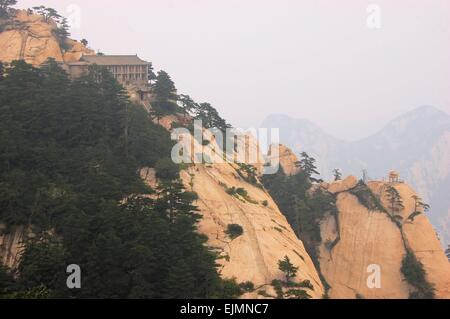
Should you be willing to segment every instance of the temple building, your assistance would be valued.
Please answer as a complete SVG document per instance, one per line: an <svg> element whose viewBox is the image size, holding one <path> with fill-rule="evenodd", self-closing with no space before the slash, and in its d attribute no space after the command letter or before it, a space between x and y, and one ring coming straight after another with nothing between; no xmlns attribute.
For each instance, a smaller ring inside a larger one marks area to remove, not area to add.
<svg viewBox="0 0 450 319"><path fill-rule="evenodd" d="M136 55L93 55L91 56L83 56L80 61L86 62L90 64L96 64L100 66L105 66L121 84L139 84L144 85L148 84L149 67L150 63L141 59Z"/></svg>
<svg viewBox="0 0 450 319"><path fill-rule="evenodd" d="M141 59L136 55L83 55L79 61L67 63L65 67L70 75L75 78L79 77L86 73L89 65L97 65L105 67L111 72L116 80L124 86L131 86L136 87L140 99L142 100L146 99L149 94L149 67L151 63Z"/></svg>

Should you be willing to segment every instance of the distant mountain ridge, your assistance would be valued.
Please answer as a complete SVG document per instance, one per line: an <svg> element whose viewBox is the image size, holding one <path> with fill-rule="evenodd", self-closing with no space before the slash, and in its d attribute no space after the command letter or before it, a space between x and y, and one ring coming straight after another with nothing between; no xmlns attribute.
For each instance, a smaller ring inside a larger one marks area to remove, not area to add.
<svg viewBox="0 0 450 319"><path fill-rule="evenodd" d="M357 141L346 141L335 138L313 123L304 119L294 119L286 115L277 114L268 116L260 126L267 128L280 128L280 139L282 143L290 147L297 153L305 151L317 159L320 172L324 178L330 179L334 168L340 168L344 175L362 175L362 171L366 170L370 178L383 178L391 168L399 171L403 179L409 182L425 200L431 204L432 208L429 216L433 224L437 228L444 243L450 243L450 199L448 195L450 188L450 115L432 106L422 106L398 117L391 121L375 134Z"/></svg>

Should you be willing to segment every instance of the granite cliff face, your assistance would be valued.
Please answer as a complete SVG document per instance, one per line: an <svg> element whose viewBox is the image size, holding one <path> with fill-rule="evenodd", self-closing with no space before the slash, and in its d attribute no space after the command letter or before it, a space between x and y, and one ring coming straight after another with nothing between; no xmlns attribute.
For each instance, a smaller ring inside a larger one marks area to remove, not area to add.
<svg viewBox="0 0 450 319"><path fill-rule="evenodd" d="M328 215L321 221L321 230L322 242L319 249L321 271L331 288L329 293L331 298L407 298L414 289L406 282L401 270L402 262L407 250L411 250L424 267L427 281L435 286L436 298L450 298L450 266L434 230L426 215L422 214L409 221L408 217L415 211L415 203L412 197L417 194L407 184L401 183L390 184L385 182L377 181L369 182L368 186L375 196L380 198L384 207L390 207L385 194L388 186L393 186L399 193L403 201L404 208L396 214L402 217L400 228L393 220L388 212L377 210L369 209L362 204L352 191L356 185L356 178L350 177L344 181L326 185L327 190L335 192L337 196L336 202L338 211L336 215ZM371 288L367 283L374 266L379 267L381 283L380 288Z"/></svg>
<svg viewBox="0 0 450 319"><path fill-rule="evenodd" d="M15 60L23 60L30 64L37 66L45 62L48 58L52 58L59 62L69 62L78 61L83 54L88 55L95 54L92 50L87 49L84 45L76 41L68 39L65 44L66 49L62 48L55 34L57 26L53 21L46 22L41 15L30 14L25 10L19 10L11 22L4 26L3 32L0 32L0 61L5 62L11 62Z"/></svg>
<svg viewBox="0 0 450 319"><path fill-rule="evenodd" d="M258 297L258 292L273 293L270 285L273 279L283 279L283 275L278 268L278 261L287 256L299 269L297 280L301 281L309 280L315 289L307 292L314 298L321 298L324 293L324 289L314 266L302 243L296 236L277 206L265 190L244 181L237 172L237 168L229 164L217 164L212 166L196 165L181 173L186 186L198 194L199 199L196 203L203 217L199 226L200 232L208 236L208 244L220 253L221 275L226 278L236 278L238 282L252 281L259 289L248 297ZM238 224L243 228L243 234L233 240L227 233L227 225ZM237 195L230 195L226 190L233 187L244 189L248 194L244 197Z"/></svg>
<svg viewBox="0 0 450 319"><path fill-rule="evenodd" d="M221 153L213 137L204 132L210 144L203 146L192 138L192 142L204 154L208 154L214 164L199 164L193 165L181 172L181 177L187 189L195 192L199 198L195 203L203 217L199 225L199 231L208 237L208 245L217 251L220 257L218 261L221 266L220 273L224 278L235 278L239 282L251 281L257 289L244 297L255 298L266 294L275 295L271 283L275 279L283 279L283 275L278 266L278 261L288 256L293 264L299 268L296 280L300 281L309 280L313 287L307 291L312 298L321 298L325 292L320 278L310 257L274 201L268 193L257 180L249 181L247 172L239 164L231 163L216 163L226 155ZM255 158L259 159L263 156L258 153L259 147L254 139L240 136L248 141L241 146L246 145L247 153L256 152ZM228 226L234 224L241 225L243 234L236 238L232 238L227 232ZM199 156L190 154L192 158Z"/></svg>

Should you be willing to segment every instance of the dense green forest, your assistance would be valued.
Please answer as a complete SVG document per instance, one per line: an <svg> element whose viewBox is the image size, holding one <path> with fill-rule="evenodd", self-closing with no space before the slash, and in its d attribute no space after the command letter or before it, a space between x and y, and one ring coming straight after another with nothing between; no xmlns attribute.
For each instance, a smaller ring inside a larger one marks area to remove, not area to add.
<svg viewBox="0 0 450 319"><path fill-rule="evenodd" d="M239 289L234 282L220 279L216 267L216 256L204 246L206 239L195 231L199 217L192 203L196 195L185 191L177 176L178 167L168 168L172 143L168 132L152 122L148 113L141 107L131 103L122 88L106 70L93 66L88 75L71 81L62 69L53 60L38 69L19 60L7 66L0 65L0 223L5 225L0 232L7 233L19 225L30 229L21 263L16 271L0 268L0 298L209 298L238 296ZM139 169L146 166L161 168L157 173L164 182L155 191L145 185L139 176ZM82 288L70 290L66 285L66 267L71 264L78 264L82 271Z"/></svg>

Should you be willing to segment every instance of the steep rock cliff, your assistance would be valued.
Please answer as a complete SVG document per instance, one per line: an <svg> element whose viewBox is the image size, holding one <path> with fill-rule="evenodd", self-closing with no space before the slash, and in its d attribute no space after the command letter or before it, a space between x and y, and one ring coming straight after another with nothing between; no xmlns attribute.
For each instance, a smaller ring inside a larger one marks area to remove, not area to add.
<svg viewBox="0 0 450 319"><path fill-rule="evenodd" d="M324 293L324 289L313 264L302 243L297 237L268 193L263 189L244 181L237 172L237 167L231 164L215 164L210 166L204 165L195 165L182 172L182 178L186 186L197 193L199 198L196 203L203 217L199 226L200 232L208 236L208 245L216 249L220 254L221 275L226 278L235 277L238 282L252 281L259 291L272 292L270 285L273 279L283 279L283 275L278 268L278 261L288 256L299 269L297 280L309 280L315 289L307 292L314 298L321 298ZM231 224L239 224L243 229L243 235L233 239L227 234L227 227ZM226 191L232 187L245 189L247 195L243 197L239 195L231 195ZM258 297L256 292L247 297Z"/></svg>
<svg viewBox="0 0 450 319"><path fill-rule="evenodd" d="M407 298L414 289L406 281L401 271L402 261L408 248L424 266L427 281L435 286L436 298L450 298L450 266L441 247L435 232L426 215L422 214L418 216L412 221L408 221L408 217L414 212L415 204L412 198L415 193L407 184L401 183L389 184L385 182L374 181L367 184L375 196L379 198L384 207L389 207L386 195L387 186L393 186L399 193L403 201L404 208L396 214L402 216L400 227L393 221L388 212L366 208L352 192L355 185L348 183L348 187L338 187L336 204L338 209L337 215L327 215L321 223L322 243L319 248L320 264L322 273L331 288L329 293L332 298ZM381 273L381 286L377 288L370 288L367 281L372 273L370 265L379 265ZM346 183L338 182L330 185L329 189L338 184L341 186Z"/></svg>
<svg viewBox="0 0 450 319"><path fill-rule="evenodd" d="M199 225L199 231L208 237L208 245L219 253L220 274L225 278L235 278L239 282L251 281L257 290L244 296L250 298L260 297L267 294L275 295L271 284L274 279L283 279L283 274L278 267L278 261L288 256L293 264L299 268L296 280L301 281L308 280L313 285L313 290L307 289L308 294L313 298L321 298L325 292L320 278L310 257L274 201L268 193L257 180L250 181L248 174L241 164L231 162L219 162L225 158L234 158L236 154L223 154L213 136L204 130L204 140L210 142L205 145L191 138L192 148L189 152L189 156L193 159L199 157L200 153L193 153L193 149L199 151L210 160L211 164L204 163L192 165L181 172L182 181L187 189L194 192L198 195L198 199L195 203L203 217ZM237 149L247 155L254 153L254 158L261 160L260 150L255 139L249 136L240 135L237 139L243 141ZM228 226L235 224L242 226L243 234L233 239L228 233ZM182 139L190 139L190 135L184 135Z"/></svg>
<svg viewBox="0 0 450 319"><path fill-rule="evenodd" d="M52 58L59 62L69 62L78 61L83 54L88 55L95 53L91 50L87 49L84 45L76 41L68 39L65 42L66 49L62 49L55 33L57 26L53 21L46 22L42 15L30 14L25 10L19 10L14 18L11 19L11 22L4 26L3 32L0 32L0 61L5 62L11 62L15 60L24 60L28 63L37 66L45 62L48 58Z"/></svg>

